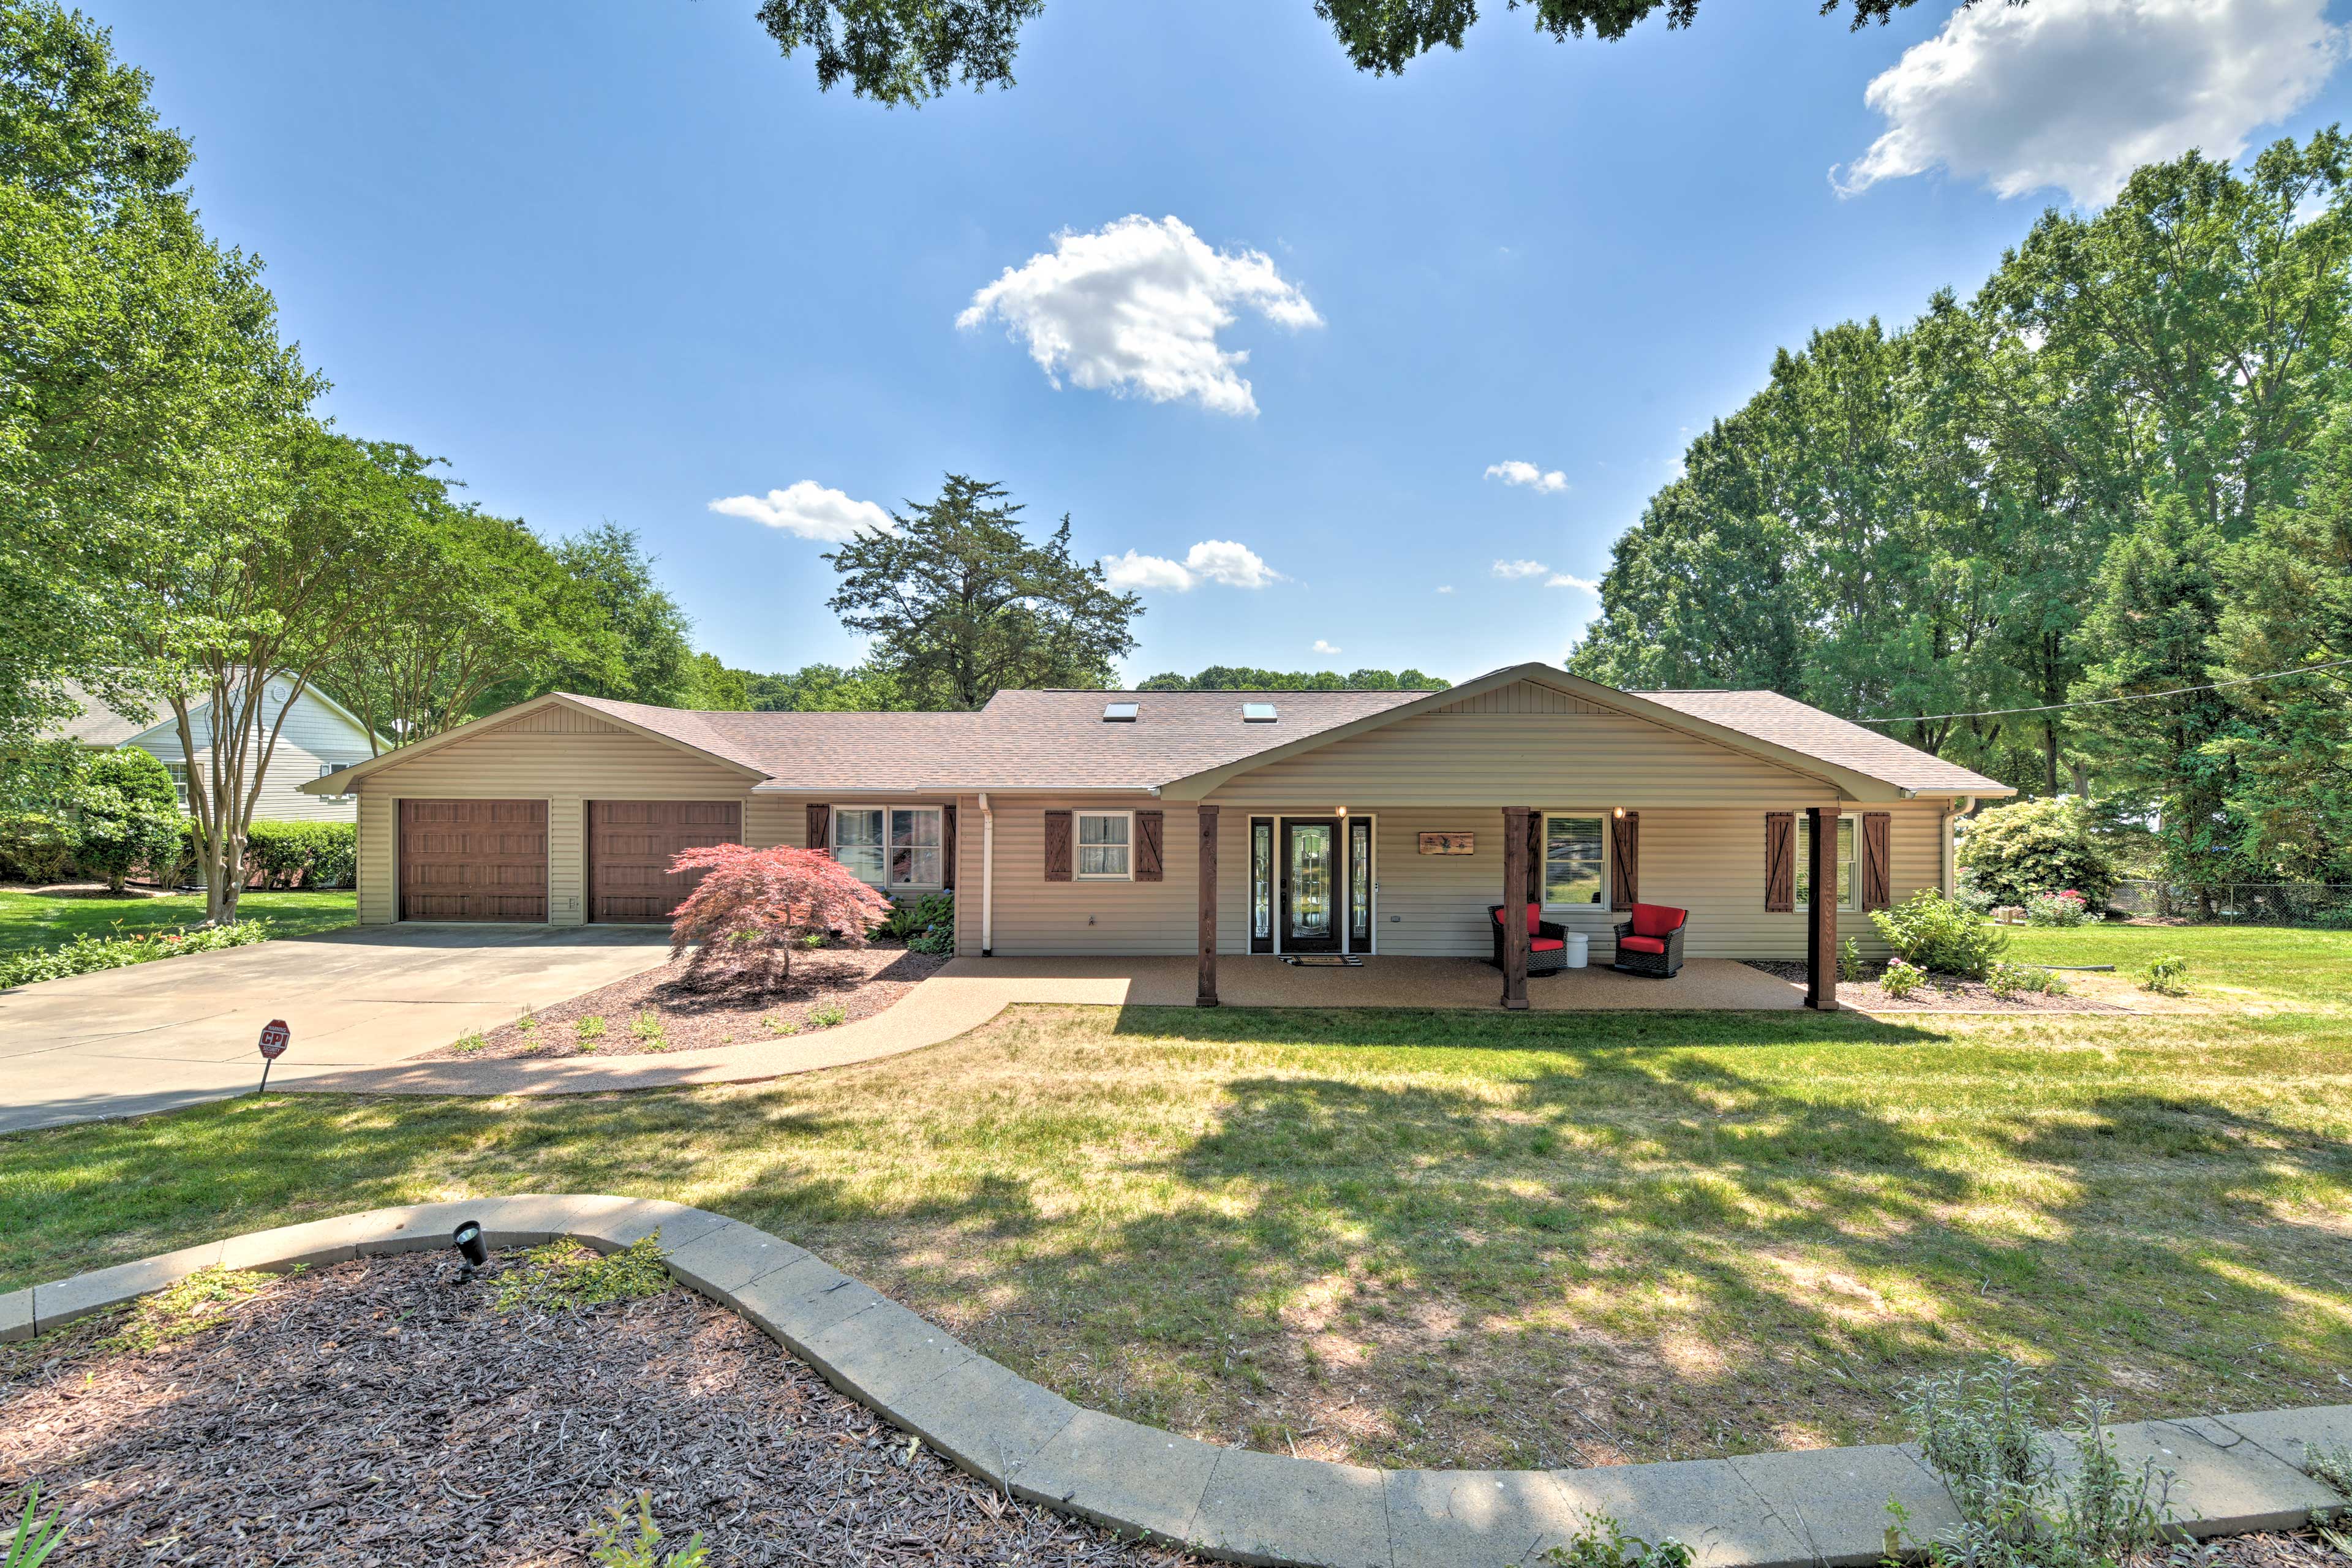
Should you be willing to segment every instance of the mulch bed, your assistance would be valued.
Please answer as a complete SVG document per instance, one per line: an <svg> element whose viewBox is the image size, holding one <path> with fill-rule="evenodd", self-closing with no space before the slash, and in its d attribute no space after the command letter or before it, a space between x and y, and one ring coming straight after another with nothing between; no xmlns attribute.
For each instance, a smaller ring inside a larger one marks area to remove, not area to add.
<svg viewBox="0 0 2352 1568"><path fill-rule="evenodd" d="M1840 1004L1871 1013L2129 1013L2132 1009L2077 994L2052 994L2021 991L2001 997L1980 982L1933 975L1909 996L1898 999L1885 994L1875 978L1856 982L1840 982L1837 990ZM1808 978L1807 965L1800 962L1749 960L1749 966L1801 984Z"/></svg>
<svg viewBox="0 0 2352 1568"><path fill-rule="evenodd" d="M527 1027L519 1021L483 1035L479 1046L445 1047L422 1059L478 1059L488 1057L551 1058L581 1055L619 1056L746 1044L818 1030L882 1012L947 962L947 957L910 952L899 942L877 941L865 949L825 948L795 955L785 987L763 991L739 989L699 992L685 988L685 958L536 1012ZM582 1018L602 1019L603 1033L584 1038L576 1027ZM636 1031L640 1016L658 1022L659 1037L650 1040ZM811 1015L830 1006L844 1015L832 1025L812 1020Z"/></svg>
<svg viewBox="0 0 2352 1568"><path fill-rule="evenodd" d="M606 1505L646 1491L667 1552L701 1531L714 1564L1178 1564L1190 1561L1008 1498L956 1469L830 1387L735 1314L675 1286L647 1299L574 1310L495 1310L499 1258L474 1282L461 1284L455 1258L437 1252L359 1260L278 1280L230 1310L223 1324L146 1352L107 1347L121 1317L0 1350L0 1503L32 1480L73 1520L59 1564L566 1564L583 1562Z"/></svg>

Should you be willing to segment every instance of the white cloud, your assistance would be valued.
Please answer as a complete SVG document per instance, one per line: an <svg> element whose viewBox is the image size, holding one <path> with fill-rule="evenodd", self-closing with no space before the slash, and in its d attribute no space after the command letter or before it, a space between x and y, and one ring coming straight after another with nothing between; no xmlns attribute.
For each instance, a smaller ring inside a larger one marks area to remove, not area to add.
<svg viewBox="0 0 2352 1568"><path fill-rule="evenodd" d="M1584 579L1567 574L1555 574L1549 578L1545 585L1549 588L1568 588L1597 593L1599 586L1597 582Z"/></svg>
<svg viewBox="0 0 2352 1568"><path fill-rule="evenodd" d="M1452 595L1454 591L1454 586L1450 584L1443 584L1436 587L1435 592L1439 595Z"/></svg>
<svg viewBox="0 0 2352 1568"><path fill-rule="evenodd" d="M1491 571L1496 577L1506 579L1518 579L1544 575L1550 570L1545 563L1531 560L1520 559L1509 561L1498 560L1494 563Z"/></svg>
<svg viewBox="0 0 2352 1568"><path fill-rule="evenodd" d="M1312 644L1312 651L1319 655L1333 656L1340 654L1343 650L1323 639L1318 638Z"/></svg>
<svg viewBox="0 0 2352 1568"><path fill-rule="evenodd" d="M1484 473L1486 478L1502 479L1507 485L1530 488L1540 493L1558 493L1570 488L1563 471L1557 470L1544 471L1535 464L1522 460L1507 460L1487 466Z"/></svg>
<svg viewBox="0 0 2352 1568"><path fill-rule="evenodd" d="M1219 347L1217 334L1235 321L1234 306L1246 306L1279 326L1295 329L1320 326L1323 321L1298 287L1280 276L1271 258L1259 251L1224 252L1211 248L1182 221L1129 216L1092 233L1060 232L1051 252L1040 253L976 292L956 324L971 330L992 317L1002 320L1058 388L1063 373L1082 388L1139 395L1158 403L1189 399L1213 412L1240 416L1258 412L1251 384L1237 374L1248 353Z"/></svg>
<svg viewBox="0 0 2352 1568"><path fill-rule="evenodd" d="M1101 558L1108 583L1119 588L1188 592L1203 580L1245 589L1261 589L1284 578L1252 550L1237 542L1211 540L1194 543L1182 562L1129 551L1120 555Z"/></svg>
<svg viewBox="0 0 2352 1568"><path fill-rule="evenodd" d="M877 503L854 500L839 489L823 487L805 479L783 489L772 489L764 496L742 495L709 501L710 511L749 520L808 539L832 542L845 542L862 531L897 531L888 513Z"/></svg>
<svg viewBox="0 0 2352 1568"><path fill-rule="evenodd" d="M2234 159L2246 149L2252 132L2294 111L2313 97L2343 58L2344 31L2325 20L2326 0L2034 0L2025 6L1979 0L1953 15L1936 37L1912 47L1868 87L1864 100L1885 118L1886 129L1855 163L1831 175L1842 195L1941 166L1960 178L1981 180L2004 197L2055 187L2086 206L2111 201L2135 166L2199 149L2210 157Z"/></svg>

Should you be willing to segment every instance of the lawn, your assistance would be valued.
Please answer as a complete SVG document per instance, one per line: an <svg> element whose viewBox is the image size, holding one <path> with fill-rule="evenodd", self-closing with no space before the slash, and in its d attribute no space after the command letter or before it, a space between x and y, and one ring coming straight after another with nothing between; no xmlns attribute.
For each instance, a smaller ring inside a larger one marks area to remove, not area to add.
<svg viewBox="0 0 2352 1568"><path fill-rule="evenodd" d="M2331 1007L2352 1006L2352 933L2294 928L2205 926L2164 927L2104 923L2070 929L2015 927L2009 956L2023 962L2065 964L2115 963L2120 974L2137 978L2156 957L2177 953L2189 960L2191 994L2219 1005L2246 1002Z"/></svg>
<svg viewBox="0 0 2352 1568"><path fill-rule="evenodd" d="M0 955L60 945L82 934L96 937L142 932L200 923L205 918L203 894L110 897L102 892L59 894L0 889ZM241 918L267 917L282 935L304 934L351 925L355 920L355 894L350 890L318 891L251 891L240 900Z"/></svg>
<svg viewBox="0 0 2352 1568"><path fill-rule="evenodd" d="M1877 1023L1852 1015L1539 1015L1027 1008L928 1053L769 1085L581 1100L484 1102L249 1098L125 1124L96 1124L0 1139L0 1288L257 1226L395 1201L516 1191L603 1191L667 1196L719 1209L809 1245L1022 1371L1088 1405L1225 1442L1393 1465L1511 1466L1655 1459L1894 1436L1893 1399L1906 1376L2005 1352L2132 1415L2345 1401L2352 1362L2352 1019L2333 1013L1975 1017ZM2352 935L2319 939L2315 963L2352 963Z"/></svg>

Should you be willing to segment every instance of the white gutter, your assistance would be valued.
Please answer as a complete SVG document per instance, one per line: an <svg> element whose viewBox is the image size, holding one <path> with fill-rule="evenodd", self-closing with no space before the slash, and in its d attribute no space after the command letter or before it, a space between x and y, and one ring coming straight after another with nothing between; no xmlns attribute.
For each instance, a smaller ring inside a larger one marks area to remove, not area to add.
<svg viewBox="0 0 2352 1568"><path fill-rule="evenodd" d="M982 872L981 921L981 949L982 957L992 957L992 877L993 857L993 816L988 795L983 791L978 797L982 817Z"/></svg>

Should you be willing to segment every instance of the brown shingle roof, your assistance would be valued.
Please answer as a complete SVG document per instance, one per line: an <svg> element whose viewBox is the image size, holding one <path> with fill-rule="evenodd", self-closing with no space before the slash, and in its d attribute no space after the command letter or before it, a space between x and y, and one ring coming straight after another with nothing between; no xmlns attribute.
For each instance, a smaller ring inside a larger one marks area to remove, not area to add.
<svg viewBox="0 0 2352 1568"><path fill-rule="evenodd" d="M1675 691L1635 692L1643 700L1909 790L2008 795L2011 787L1855 723L1770 690Z"/></svg>

